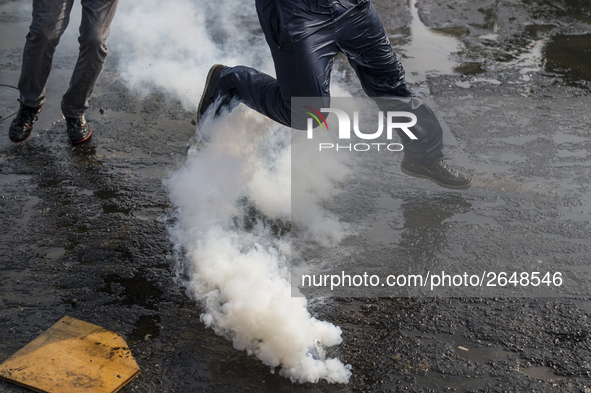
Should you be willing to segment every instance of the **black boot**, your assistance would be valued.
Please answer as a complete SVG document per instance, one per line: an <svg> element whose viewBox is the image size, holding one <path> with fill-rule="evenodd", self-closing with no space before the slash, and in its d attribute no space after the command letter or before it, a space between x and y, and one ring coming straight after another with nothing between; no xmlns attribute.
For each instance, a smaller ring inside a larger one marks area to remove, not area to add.
<svg viewBox="0 0 591 393"><path fill-rule="evenodd" d="M468 175L460 171L448 164L442 159L433 163L426 165L420 164L413 161L405 156L401 164L401 171L406 174L415 177L428 179L445 188L458 189L466 189L470 187L472 183L472 178Z"/></svg>
<svg viewBox="0 0 591 393"><path fill-rule="evenodd" d="M70 140L72 144L78 144L89 140L92 134L92 131L87 123L84 115L78 118L74 117L66 117L67 128L67 132Z"/></svg>
<svg viewBox="0 0 591 393"><path fill-rule="evenodd" d="M11 123L9 130L9 138L12 142L19 143L23 142L30 136L34 122L38 119L38 114L42 111L42 106L34 107L30 107L25 105L21 102L19 110L15 118Z"/></svg>
<svg viewBox="0 0 591 393"><path fill-rule="evenodd" d="M215 64L217 65L212 66L207 76L205 85L200 101L197 111L197 124L199 124L201 118L207 110L214 102L210 97L216 82L220 77L221 73L228 67L220 64Z"/></svg>

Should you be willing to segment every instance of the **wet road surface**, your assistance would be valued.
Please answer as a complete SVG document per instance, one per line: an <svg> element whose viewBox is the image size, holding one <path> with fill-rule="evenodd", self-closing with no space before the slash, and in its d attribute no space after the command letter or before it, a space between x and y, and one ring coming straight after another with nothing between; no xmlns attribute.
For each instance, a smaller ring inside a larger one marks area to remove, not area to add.
<svg viewBox="0 0 591 393"><path fill-rule="evenodd" d="M449 192L424 181L408 178L379 160L368 160L368 172L382 171L381 183L366 195L371 202L356 210L334 208L344 220L365 225L364 242L376 245L374 259L395 253L402 268L441 266L461 272L474 264L494 269L506 266L527 270L540 261L549 269L570 271L568 287L549 298L525 297L515 291L503 294L441 298L337 298L310 306L313 314L343 328L343 344L331 351L354 370L349 385L293 384L207 328L198 320L202 310L186 293L176 278L174 251L166 235L167 215L173 209L161 180L186 160L186 143L195 135L194 112L184 109L176 98L158 90L142 98L130 90L117 73L115 52L101 77L87 116L95 132L91 143L70 147L59 112L59 97L65 89L73 54L67 48L58 56L48 89L51 97L29 141L15 146L6 136L10 115L16 111L15 90L0 86L1 124L5 137L0 139L0 252L0 361L4 360L66 314L121 333L125 337L143 373L121 391L132 392L249 391L499 391L591 392L589 269L591 198L589 194L589 105L591 33L591 12L584 1L508 1L440 2L425 0L410 3L375 1L394 46L402 56L413 89L432 101L446 128L446 155L477 178L473 188L465 192ZM16 85L22 42L14 29L26 32L28 14L11 2L0 2L1 84ZM442 53L432 61L421 49L434 39ZM19 388L0 381L0 392L24 392ZM352 72L339 62L345 81Z"/></svg>

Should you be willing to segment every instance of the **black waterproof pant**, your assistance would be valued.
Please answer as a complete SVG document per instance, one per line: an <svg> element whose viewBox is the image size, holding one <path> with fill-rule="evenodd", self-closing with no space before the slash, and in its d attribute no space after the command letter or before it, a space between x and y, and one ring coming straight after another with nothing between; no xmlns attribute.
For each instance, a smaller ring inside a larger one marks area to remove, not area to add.
<svg viewBox="0 0 591 393"><path fill-rule="evenodd" d="M330 103L330 76L335 57L340 51L345 54L360 80L366 94L373 98L402 98L398 100L377 100L381 110L410 111L417 115L418 123L411 129L418 139L412 140L400 130L396 129L404 146L405 154L415 161L424 164L429 164L443 158L441 126L432 111L416 98L408 98L413 95L406 86L404 70L389 42L379 16L369 0L256 0L259 19L274 60L277 79L249 67L239 66L226 69L214 86L211 97L215 99L220 95L235 97L251 108L284 125L304 129L306 124L292 124L291 113L291 97L323 97L321 105L328 107Z"/></svg>

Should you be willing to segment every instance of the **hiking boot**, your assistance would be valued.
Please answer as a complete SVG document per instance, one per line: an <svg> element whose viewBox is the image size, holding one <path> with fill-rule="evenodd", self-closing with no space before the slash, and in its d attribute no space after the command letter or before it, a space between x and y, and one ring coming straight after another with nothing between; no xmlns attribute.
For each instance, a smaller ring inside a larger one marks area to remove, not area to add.
<svg viewBox="0 0 591 393"><path fill-rule="evenodd" d="M427 165L420 164L413 161L405 156L401 164L401 171L406 174L415 177L428 179L443 187L453 189L466 189L470 187L472 183L472 178L468 175L458 170L446 163L443 159Z"/></svg>
<svg viewBox="0 0 591 393"><path fill-rule="evenodd" d="M23 142L30 136L34 122L38 119L38 114L42 111L42 106L34 107L30 107L25 105L21 102L19 110L15 118L11 123L9 130L9 138L12 142L19 143Z"/></svg>
<svg viewBox="0 0 591 393"><path fill-rule="evenodd" d="M227 67L221 64L217 64L212 66L207 76L205 86L201 98L197 111L197 126L199 123L201 118L209 108L214 102L210 97L216 82L217 82L221 74Z"/></svg>
<svg viewBox="0 0 591 393"><path fill-rule="evenodd" d="M72 144L78 144L86 141L91 138L92 132L86 120L84 115L78 118L74 117L66 117L67 128L67 132L70 140Z"/></svg>

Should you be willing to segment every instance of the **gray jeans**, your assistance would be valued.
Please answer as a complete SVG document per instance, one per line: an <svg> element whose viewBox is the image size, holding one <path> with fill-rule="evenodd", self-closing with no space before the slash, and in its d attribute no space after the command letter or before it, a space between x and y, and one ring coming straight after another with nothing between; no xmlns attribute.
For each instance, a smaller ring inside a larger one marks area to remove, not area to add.
<svg viewBox="0 0 591 393"><path fill-rule="evenodd" d="M46 96L45 86L51 69L54 52L59 41L69 22L70 14L74 0L33 0L32 22L27 36L23 54L23 60L20 79L18 85L22 102L26 106L36 107L44 104ZM110 26L116 11L118 0L81 0L82 8L79 42L79 56L67 91L63 97L61 105L63 114L67 117L81 117L88 107L88 99L92 93L97 79L102 69L107 53L106 41L110 31Z"/></svg>

